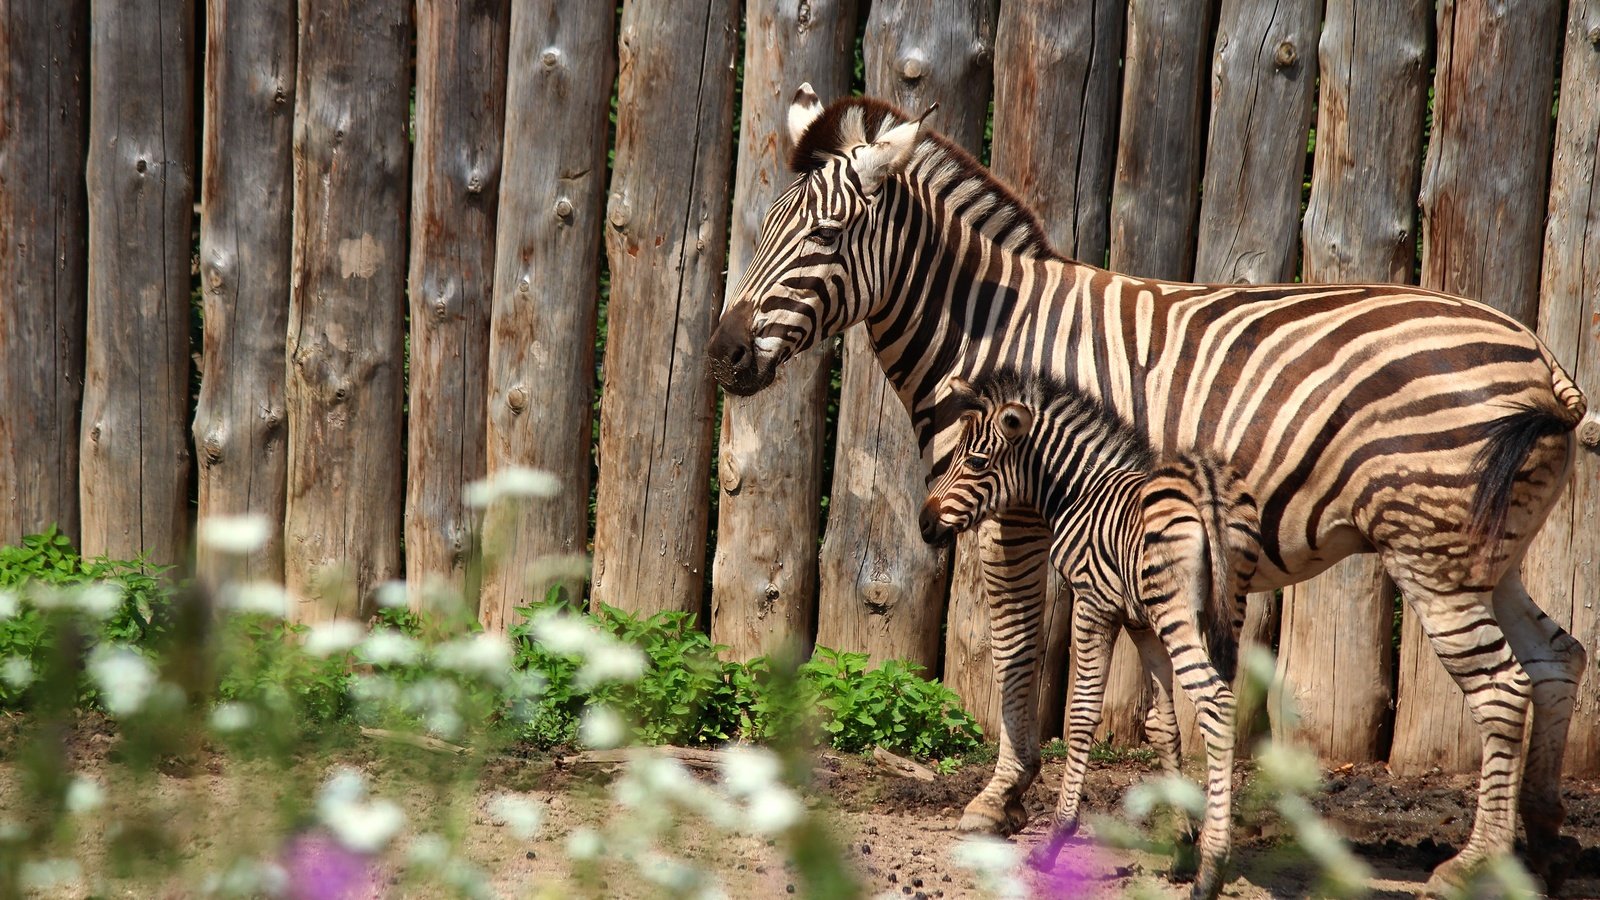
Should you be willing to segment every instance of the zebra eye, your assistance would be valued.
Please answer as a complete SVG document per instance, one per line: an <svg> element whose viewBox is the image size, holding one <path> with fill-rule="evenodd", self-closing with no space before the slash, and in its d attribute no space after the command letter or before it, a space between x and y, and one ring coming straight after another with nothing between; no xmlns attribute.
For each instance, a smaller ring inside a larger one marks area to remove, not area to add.
<svg viewBox="0 0 1600 900"><path fill-rule="evenodd" d="M835 242L841 234L842 229L839 225L827 224L821 224L814 227L808 235L808 241L822 245L829 245Z"/></svg>
<svg viewBox="0 0 1600 900"><path fill-rule="evenodd" d="M982 454L969 454L963 461L964 466L975 471L982 471L988 468L989 464L989 456Z"/></svg>

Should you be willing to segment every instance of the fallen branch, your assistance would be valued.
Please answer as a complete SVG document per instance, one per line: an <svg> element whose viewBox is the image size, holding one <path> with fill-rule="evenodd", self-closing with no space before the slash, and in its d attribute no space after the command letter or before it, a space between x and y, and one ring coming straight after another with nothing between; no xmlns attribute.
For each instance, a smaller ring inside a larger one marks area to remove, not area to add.
<svg viewBox="0 0 1600 900"><path fill-rule="evenodd" d="M895 774L925 782L931 782L936 779L934 772L926 766L892 752L879 745L874 747L872 756L875 760Z"/></svg>
<svg viewBox="0 0 1600 900"><path fill-rule="evenodd" d="M436 738L412 733L365 727L360 727L360 733L365 737L405 744L422 749L459 756L471 753L470 748L452 744Z"/></svg>

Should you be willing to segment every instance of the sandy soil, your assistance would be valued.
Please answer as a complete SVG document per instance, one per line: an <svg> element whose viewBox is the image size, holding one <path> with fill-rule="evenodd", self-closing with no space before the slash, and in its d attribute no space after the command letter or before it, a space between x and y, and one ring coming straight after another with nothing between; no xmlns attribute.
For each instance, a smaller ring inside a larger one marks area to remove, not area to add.
<svg viewBox="0 0 1600 900"><path fill-rule="evenodd" d="M603 823L610 772L603 768L568 769L549 754L529 753L490 759L471 794L408 790L404 774L394 772L395 749L357 744L341 755L346 763L376 771L381 759L390 773L377 779L377 792L400 800L413 824L460 834L465 855L488 873L492 893L505 897L662 897L621 862L576 872L565 851L572 830ZM136 785L113 786L109 810L100 817L164 822L183 831L177 874L157 885L107 876L106 836L88 821L72 836L88 875L47 893L52 897L192 897L205 872L244 849L262 852L286 806L307 803L317 776L308 770L297 783L205 751ZM988 767L973 766L927 784L891 773L869 760L823 754L809 800L874 897L957 898L982 897L969 872L951 861L960 809L988 778ZM1392 778L1382 766L1361 766L1330 772L1315 805L1376 872L1372 897L1404 897L1418 894L1429 870L1463 842L1470 826L1473 779L1462 776ZM1098 847L1091 829L1063 852L1057 873L1073 873L1070 881L1029 871L1026 876L1035 897L1187 897L1187 887L1162 877L1168 861L1159 855ZM732 898L782 897L806 892L783 860L782 848L756 837L723 835L705 827L685 827L668 848L717 873L717 884ZM1235 829L1234 875L1223 896L1238 898L1307 896L1313 889L1310 868L1284 849L1282 822L1245 808ZM1600 897L1600 782L1568 782L1568 832L1582 848L1567 897ZM1088 812L1116 816L1126 787L1152 774L1143 764L1123 762L1092 767L1084 800ZM499 791L524 792L549 808L536 839L523 840L490 812L489 797ZM103 728L91 728L68 741L79 768L109 782L116 739ZM1014 841L1026 849L1041 840L1062 764L1048 761L1043 775L1026 799L1036 821ZM440 888L416 886L393 861L374 872L372 897L439 897ZM14 810L19 790L13 743L0 754L0 810ZM1249 778L1247 764L1240 767L1240 784Z"/></svg>

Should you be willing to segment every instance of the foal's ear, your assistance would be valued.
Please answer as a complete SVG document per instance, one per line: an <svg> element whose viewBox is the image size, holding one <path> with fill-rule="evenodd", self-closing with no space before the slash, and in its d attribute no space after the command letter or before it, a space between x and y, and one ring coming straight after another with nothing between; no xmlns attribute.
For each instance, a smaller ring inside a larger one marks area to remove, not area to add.
<svg viewBox="0 0 1600 900"><path fill-rule="evenodd" d="M1032 410L1018 402L1009 402L1002 406L995 417L1002 435L1007 441L1015 442L1027 435L1033 423L1034 415Z"/></svg>
<svg viewBox="0 0 1600 900"><path fill-rule="evenodd" d="M958 416L973 412L981 412L984 407L980 397L970 383L958 375L952 375L945 382L954 413Z"/></svg>
<svg viewBox="0 0 1600 900"><path fill-rule="evenodd" d="M879 135L876 140L856 149L852 165L862 185L864 192L870 195L876 193L885 181L898 175L905 170L922 135L924 121L938 108L935 103L916 120L902 123L891 128Z"/></svg>
<svg viewBox="0 0 1600 900"><path fill-rule="evenodd" d="M793 97L787 118L787 126L791 146L798 145L807 128L819 118L824 111L824 107L811 85L807 82L801 84Z"/></svg>

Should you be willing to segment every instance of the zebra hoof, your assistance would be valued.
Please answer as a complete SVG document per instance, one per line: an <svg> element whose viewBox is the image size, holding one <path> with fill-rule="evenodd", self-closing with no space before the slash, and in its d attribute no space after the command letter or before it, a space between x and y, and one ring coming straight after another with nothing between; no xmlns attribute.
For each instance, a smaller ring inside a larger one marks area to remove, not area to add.
<svg viewBox="0 0 1600 900"><path fill-rule="evenodd" d="M1535 857L1530 853L1529 863L1533 872L1544 880L1546 894L1550 896L1558 896L1578 859L1582 852L1582 844L1570 835L1562 835L1547 844L1543 850Z"/></svg>
<svg viewBox="0 0 1600 900"><path fill-rule="evenodd" d="M1464 860L1459 855L1443 862L1434 869L1423 890L1423 896L1441 899L1460 896L1469 881L1474 864Z"/></svg>
<svg viewBox="0 0 1600 900"><path fill-rule="evenodd" d="M1009 836L1014 830L1005 811L997 810L985 803L975 800L965 808L957 827L959 832L1005 836Z"/></svg>

